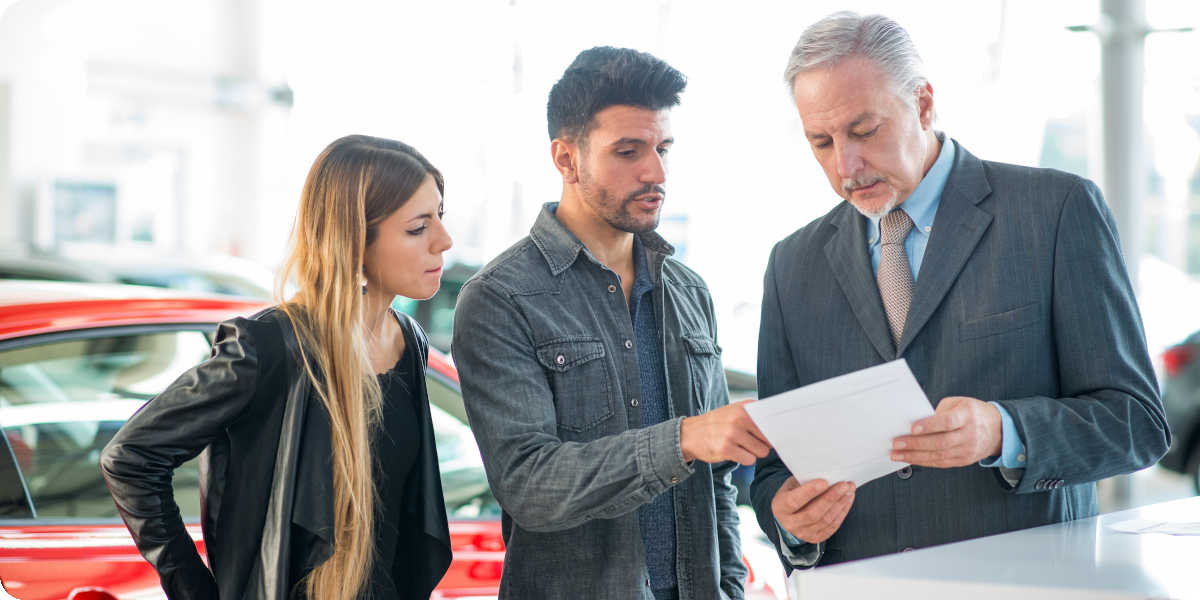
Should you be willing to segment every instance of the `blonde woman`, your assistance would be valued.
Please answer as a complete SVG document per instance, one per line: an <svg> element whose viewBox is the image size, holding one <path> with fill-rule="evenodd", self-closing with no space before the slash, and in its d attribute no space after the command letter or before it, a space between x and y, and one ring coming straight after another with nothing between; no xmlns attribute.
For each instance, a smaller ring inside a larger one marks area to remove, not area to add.
<svg viewBox="0 0 1200 600"><path fill-rule="evenodd" d="M187 372L132 417L104 450L100 465L120 512L144 557L155 567L169 598L353 599L358 598L427 598L450 564L449 538L424 379L427 343L418 324L389 308L394 295L428 299L439 287L443 254L452 244L442 224L442 176L418 151L397 141L353 135L333 142L319 155L308 174L293 231L293 246L280 280L294 280L299 290L291 299L250 318L233 319L219 326L211 359ZM202 524L209 562L206 567L185 529L172 495L172 469L201 454Z"/></svg>

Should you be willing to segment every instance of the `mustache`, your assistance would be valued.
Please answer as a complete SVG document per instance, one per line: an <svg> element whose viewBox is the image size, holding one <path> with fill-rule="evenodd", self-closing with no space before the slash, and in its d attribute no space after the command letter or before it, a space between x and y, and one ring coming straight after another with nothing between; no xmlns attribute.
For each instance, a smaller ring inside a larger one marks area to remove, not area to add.
<svg viewBox="0 0 1200 600"><path fill-rule="evenodd" d="M884 177L876 175L855 178L843 179L841 184L841 188L844 193L848 194L857 188L866 187L875 183L885 181Z"/></svg>
<svg viewBox="0 0 1200 600"><path fill-rule="evenodd" d="M625 199L626 204L633 202L638 196L654 193L661 195L665 201L666 192L665 189L662 185L648 184L629 194Z"/></svg>

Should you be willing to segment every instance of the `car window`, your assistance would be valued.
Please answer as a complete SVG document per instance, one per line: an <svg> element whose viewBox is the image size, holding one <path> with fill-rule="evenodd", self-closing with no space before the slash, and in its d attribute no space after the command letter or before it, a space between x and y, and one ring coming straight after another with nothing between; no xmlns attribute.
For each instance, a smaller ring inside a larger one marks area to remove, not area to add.
<svg viewBox="0 0 1200 600"><path fill-rule="evenodd" d="M500 508L490 490L477 444L469 427L462 418L462 399L458 390L435 376L428 374L426 379L439 462L439 466L448 516L452 519L495 519L500 517Z"/></svg>
<svg viewBox="0 0 1200 600"><path fill-rule="evenodd" d="M185 371L208 357L211 346L205 334L197 329L114 334L56 341L0 351L0 425L23 476L38 518L116 518L118 514L102 478L98 466L100 452L128 417ZM175 471L175 496L185 519L199 516L198 468L194 459Z"/></svg>

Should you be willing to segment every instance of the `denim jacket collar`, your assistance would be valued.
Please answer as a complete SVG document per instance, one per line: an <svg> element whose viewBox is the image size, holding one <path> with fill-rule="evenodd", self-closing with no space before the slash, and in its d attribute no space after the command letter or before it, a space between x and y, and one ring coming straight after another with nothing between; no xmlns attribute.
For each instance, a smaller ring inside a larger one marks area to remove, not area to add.
<svg viewBox="0 0 1200 600"><path fill-rule="evenodd" d="M540 251L547 262L553 275L558 276L575 262L581 252L594 262L601 264L579 239L559 221L555 215L558 206L557 202L545 203L530 232L530 238ZM663 259L674 253L674 248L657 233L651 231L637 234L647 254L647 260L652 280L657 283Z"/></svg>

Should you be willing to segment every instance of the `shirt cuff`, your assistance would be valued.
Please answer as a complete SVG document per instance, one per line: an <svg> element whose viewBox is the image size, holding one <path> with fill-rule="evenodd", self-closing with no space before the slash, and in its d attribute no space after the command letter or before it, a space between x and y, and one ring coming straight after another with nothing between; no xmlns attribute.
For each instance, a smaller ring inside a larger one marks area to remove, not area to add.
<svg viewBox="0 0 1200 600"><path fill-rule="evenodd" d="M821 544L812 544L801 540L786 530L776 521L777 530L779 534L780 546L780 551L784 558L794 567L814 567L820 558L822 553Z"/></svg>
<svg viewBox="0 0 1200 600"><path fill-rule="evenodd" d="M1026 448L1017 430L1010 414L1003 406L995 402L988 402L997 408L1002 420L1002 448L1001 455L989 457L979 462L980 466L987 467L999 467L1007 469L1024 469L1026 465Z"/></svg>
<svg viewBox="0 0 1200 600"><path fill-rule="evenodd" d="M651 468L665 489L675 485L692 474L695 470L695 466L685 461L681 450L681 433L682 417L644 429L649 432L649 444L647 454ZM661 493L661 490L654 493Z"/></svg>

